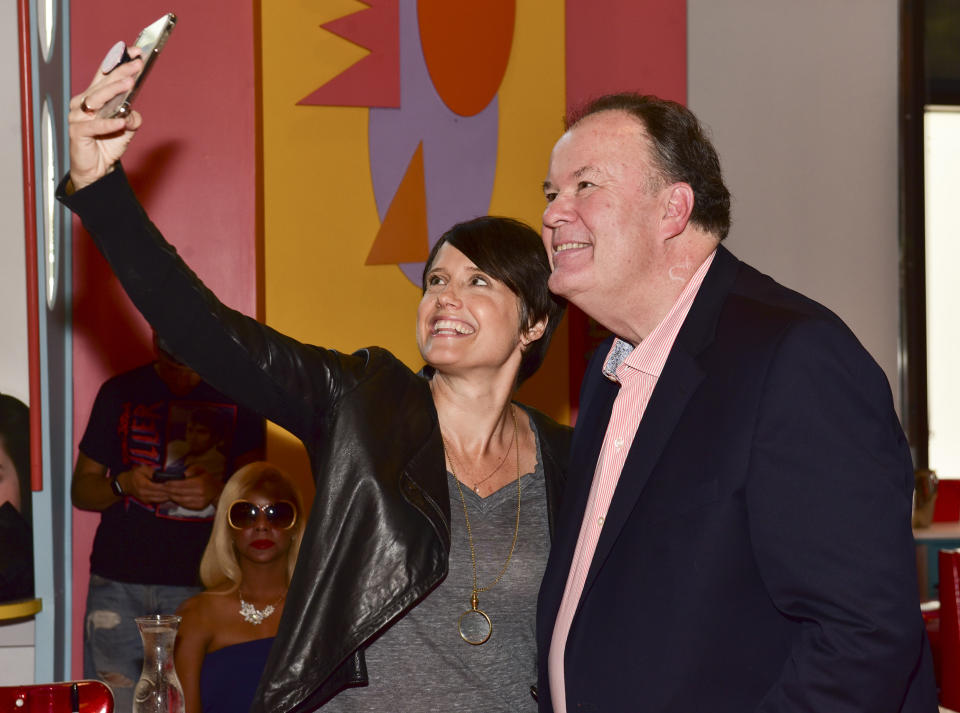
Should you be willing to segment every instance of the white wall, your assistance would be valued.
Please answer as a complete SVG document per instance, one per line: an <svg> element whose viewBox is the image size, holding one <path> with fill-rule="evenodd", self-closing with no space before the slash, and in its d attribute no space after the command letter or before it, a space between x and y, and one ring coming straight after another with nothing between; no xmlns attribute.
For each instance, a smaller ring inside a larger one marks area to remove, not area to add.
<svg viewBox="0 0 960 713"><path fill-rule="evenodd" d="M35 628L33 619L12 623L0 624L0 686L29 684L34 682L34 656Z"/></svg>
<svg viewBox="0 0 960 713"><path fill-rule="evenodd" d="M885 370L899 404L898 371L899 288L898 277L898 0L688 0L688 104L711 129L734 200L733 228L726 244L735 254L781 282L827 305L843 318Z"/></svg>
<svg viewBox="0 0 960 713"><path fill-rule="evenodd" d="M19 107L19 70L16 2L2 2L0 9L0 95L7 98L0 106L0 215L3 219L0 234L0 391L28 402L28 372L22 171L21 137ZM0 624L0 685L34 682L34 621L30 620L16 624Z"/></svg>
<svg viewBox="0 0 960 713"><path fill-rule="evenodd" d="M929 467L937 472L939 477L957 478L960 474L960 397L960 375L956 367L960 354L960 321L957 317L957 285L956 266L960 260L960 228L956 215L957 197L960 193L960 106L934 108L929 106L924 117L925 225L925 260L927 364L929 438Z"/></svg>
<svg viewBox="0 0 960 713"><path fill-rule="evenodd" d="M19 70L16 2L0 3L0 95L10 99L0 104L0 210L2 229L0 240L0 345L0 392L13 395L25 402L28 402L28 373L24 239L24 212L23 208L21 134L19 108Z"/></svg>

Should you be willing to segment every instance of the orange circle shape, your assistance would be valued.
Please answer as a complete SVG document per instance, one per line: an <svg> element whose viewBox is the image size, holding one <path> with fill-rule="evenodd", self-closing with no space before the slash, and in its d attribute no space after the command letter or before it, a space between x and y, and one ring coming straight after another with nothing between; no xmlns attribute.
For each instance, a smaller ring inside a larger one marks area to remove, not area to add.
<svg viewBox="0 0 960 713"><path fill-rule="evenodd" d="M445 105L452 111L462 116L472 116L483 110L490 102L500 87L509 59L515 23L515 0L419 0L417 4L420 39L428 71L434 86Z"/></svg>

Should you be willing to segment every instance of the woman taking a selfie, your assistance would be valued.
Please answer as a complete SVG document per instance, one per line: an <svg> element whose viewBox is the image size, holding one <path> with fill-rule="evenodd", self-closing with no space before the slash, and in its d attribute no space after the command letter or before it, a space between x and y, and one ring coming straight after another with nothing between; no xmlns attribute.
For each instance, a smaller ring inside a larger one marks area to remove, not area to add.
<svg viewBox="0 0 960 713"><path fill-rule="evenodd" d="M252 710L260 713L296 710L385 711L507 712L537 710L530 689L536 678L534 625L537 592L548 553L553 517L564 481L570 430L511 400L517 386L538 369L563 310L546 289L550 269L538 233L511 219L484 217L453 226L432 249L423 274L423 296L416 315L417 342L426 367L416 374L384 349L373 347L346 354L301 343L224 306L191 272L143 213L118 161L142 120L136 111L125 119L97 119L96 109L131 85L139 60L97 75L87 91L70 102L71 169L58 197L81 218L137 307L176 353L214 387L300 437L310 456L317 492L278 631Z"/></svg>
<svg viewBox="0 0 960 713"><path fill-rule="evenodd" d="M175 667L183 687L187 713L231 713L248 710L278 626L300 545L304 525L302 497L291 479L269 463L257 461L242 468L232 475L222 491L210 538L200 563L200 574L205 590L184 602L177 612L182 618L175 649Z"/></svg>

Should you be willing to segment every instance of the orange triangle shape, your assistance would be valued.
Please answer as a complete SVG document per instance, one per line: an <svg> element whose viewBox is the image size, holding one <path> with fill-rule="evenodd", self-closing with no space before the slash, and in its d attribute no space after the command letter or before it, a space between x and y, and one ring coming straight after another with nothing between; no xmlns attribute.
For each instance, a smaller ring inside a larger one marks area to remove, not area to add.
<svg viewBox="0 0 960 713"><path fill-rule="evenodd" d="M418 146L408 166L405 174L393 198L366 259L365 265L387 265L425 261L429 255L429 239L427 221L422 141Z"/></svg>

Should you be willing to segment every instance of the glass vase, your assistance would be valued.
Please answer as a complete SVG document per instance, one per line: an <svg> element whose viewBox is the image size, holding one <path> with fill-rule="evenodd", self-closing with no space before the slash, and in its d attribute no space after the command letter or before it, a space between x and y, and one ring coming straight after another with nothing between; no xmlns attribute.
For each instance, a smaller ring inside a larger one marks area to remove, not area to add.
<svg viewBox="0 0 960 713"><path fill-rule="evenodd" d="M144 661L140 678L134 690L133 713L184 713L184 698L182 688L174 667L173 651L178 627L182 618L174 615L151 615L135 618L143 641L144 651Z"/></svg>

